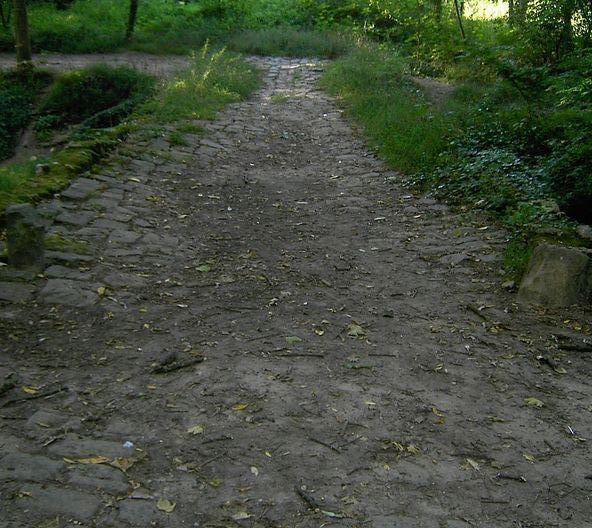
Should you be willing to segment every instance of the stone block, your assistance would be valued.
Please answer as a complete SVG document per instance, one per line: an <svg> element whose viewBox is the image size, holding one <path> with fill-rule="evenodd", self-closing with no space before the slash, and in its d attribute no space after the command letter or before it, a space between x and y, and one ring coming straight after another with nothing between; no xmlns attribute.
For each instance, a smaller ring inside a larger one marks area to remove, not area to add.
<svg viewBox="0 0 592 528"><path fill-rule="evenodd" d="M6 456L0 460L0 481L19 481L46 482L55 479L64 466L63 462L50 459L43 456L20 453L13 453Z"/></svg>
<svg viewBox="0 0 592 528"><path fill-rule="evenodd" d="M585 304L590 303L592 299L592 261L587 251L577 248L551 245L543 242L535 250L530 260L527 270L520 286L518 295L520 300L527 302L553 307L564 307L580 303Z"/></svg>
<svg viewBox="0 0 592 528"><path fill-rule="evenodd" d="M29 485L26 490L31 495L21 499L20 508L25 508L33 514L46 516L52 516L61 515L81 521L88 521L97 513L101 504L100 500L92 495L78 491L58 487L50 485Z"/></svg>
<svg viewBox="0 0 592 528"><path fill-rule="evenodd" d="M49 279L39 295L42 301L47 304L60 304L65 306L78 307L83 307L93 305L98 299L98 295L94 292L84 288L81 282L65 279Z"/></svg>
<svg viewBox="0 0 592 528"><path fill-rule="evenodd" d="M43 220L32 205L28 204L10 205L6 211L7 251L8 263L17 268L31 268L42 269L44 264L44 247L45 225Z"/></svg>

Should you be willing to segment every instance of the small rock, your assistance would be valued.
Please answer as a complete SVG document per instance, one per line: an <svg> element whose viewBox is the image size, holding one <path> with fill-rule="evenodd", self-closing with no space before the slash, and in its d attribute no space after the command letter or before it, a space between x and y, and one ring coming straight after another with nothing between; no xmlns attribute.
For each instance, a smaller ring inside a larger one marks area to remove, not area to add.
<svg viewBox="0 0 592 528"><path fill-rule="evenodd" d="M592 241L592 226L588 225L580 224L577 229L577 233L581 238L585 240Z"/></svg>

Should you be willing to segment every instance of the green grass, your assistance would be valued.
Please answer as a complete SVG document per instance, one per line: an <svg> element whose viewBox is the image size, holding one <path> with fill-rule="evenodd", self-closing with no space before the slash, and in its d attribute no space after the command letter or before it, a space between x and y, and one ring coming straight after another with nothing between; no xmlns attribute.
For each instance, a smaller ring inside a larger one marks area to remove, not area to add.
<svg viewBox="0 0 592 528"><path fill-rule="evenodd" d="M93 53L116 51L124 48L154 54L186 54L199 49L207 42L219 48L224 47L244 53L272 55L337 57L351 47L351 40L336 33L307 30L305 10L300 0L202 0L198 2L180 2L169 0L145 0L140 2L136 29L130 42L125 42L128 2L119 0L75 0L67 11L56 10L52 2L33 3L28 6L31 38L34 52ZM11 28L0 28L0 50L12 52L14 48Z"/></svg>
<svg viewBox="0 0 592 528"><path fill-rule="evenodd" d="M575 245L584 243L576 235L574 222L550 209L546 200L555 199L562 203L551 179L555 164L563 168L562 175L573 190L589 181L583 172L575 184L576 172L568 173L570 166L563 159L568 153L580 169L589 163L588 110L582 109L575 116L568 112L563 115L548 113L552 105L543 98L534 107L535 101L525 101L517 88L503 80L484 84L474 80L460 84L443 105L434 106L408 77L410 69L409 59L393 50L365 47L357 50L332 64L322 80L323 86L337 98L386 162L406 175L406 181L456 206L484 209L507 228L510 239L506 256L506 271L516 279L524 270L534 243L540 240L541 233L551 233L554 240ZM549 119L541 120L537 115L545 115ZM580 159L571 152L577 150Z"/></svg>
<svg viewBox="0 0 592 528"><path fill-rule="evenodd" d="M364 47L357 50L330 66L322 81L323 86L340 100L354 120L362 124L364 133L380 154L392 167L409 174L433 165L446 144L449 137L457 132L457 120L453 111L449 106L441 109L433 107L422 92L407 77L409 64L405 58L393 52L382 51L374 47Z"/></svg>
<svg viewBox="0 0 592 528"><path fill-rule="evenodd" d="M88 129L82 133L63 150L55 153L48 159L42 161L49 169L41 174L35 174L35 167L40 160L0 168L0 219L7 206L13 203L34 202L67 186L73 177L90 168L115 146L120 144L121 139L132 130L148 130L170 123L176 123L179 131L171 134L171 139L179 143L184 141L183 134L203 134L203 129L190 121L194 119L214 119L217 112L229 103L244 99L258 86L260 77L258 69L235 55L222 51L212 53L205 47L194 59L191 68L175 77L161 82L152 98L140 106L128 120L115 127L102 130Z"/></svg>
<svg viewBox="0 0 592 528"><path fill-rule="evenodd" d="M246 54L277 56L300 57L318 57L335 58L343 55L354 47L354 39L345 35L334 32L324 32L285 27L278 28L256 29L247 29L230 36L228 40L228 48Z"/></svg>
<svg viewBox="0 0 592 528"><path fill-rule="evenodd" d="M168 123L182 120L201 119L213 119L218 111L228 104L243 99L258 87L260 75L256 67L243 61L240 57L221 51L209 53L206 45L200 53L193 56L192 66L185 72L176 77L163 81L156 95L142 107L141 113L160 123Z"/></svg>

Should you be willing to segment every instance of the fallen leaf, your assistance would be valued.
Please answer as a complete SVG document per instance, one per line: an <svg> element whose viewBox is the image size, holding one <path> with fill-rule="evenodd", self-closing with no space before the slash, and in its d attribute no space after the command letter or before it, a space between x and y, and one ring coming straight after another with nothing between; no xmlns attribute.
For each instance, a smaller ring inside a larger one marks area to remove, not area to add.
<svg viewBox="0 0 592 528"><path fill-rule="evenodd" d="M431 409L432 414L436 415L434 416L442 417L444 416L443 412L438 409L437 407L433 406Z"/></svg>
<svg viewBox="0 0 592 528"><path fill-rule="evenodd" d="M23 386L22 389L25 393L33 395L38 393L40 389L40 387L32 386Z"/></svg>
<svg viewBox="0 0 592 528"><path fill-rule="evenodd" d="M243 520L251 518L251 516L249 513L245 512L240 512L232 516L232 519L236 521L241 520Z"/></svg>
<svg viewBox="0 0 592 528"><path fill-rule="evenodd" d="M544 404L541 400L533 397L529 397L524 400L527 406L531 406L539 408L543 408Z"/></svg>
<svg viewBox="0 0 592 528"><path fill-rule="evenodd" d="M367 334L363 327L356 323L351 323L347 328L348 332L348 336L363 339L367 336Z"/></svg>
<svg viewBox="0 0 592 528"><path fill-rule="evenodd" d="M302 341L302 339L300 337L296 336L289 336L285 338L287 344L291 345L295 344L303 342Z"/></svg>
<svg viewBox="0 0 592 528"><path fill-rule="evenodd" d="M106 293L106 288L102 286L98 288L97 287L97 292L99 296L104 296Z"/></svg>
<svg viewBox="0 0 592 528"><path fill-rule="evenodd" d="M158 509L166 513L172 513L176 507L176 503L172 502L165 498L161 497L158 501L156 505L157 509Z"/></svg>
<svg viewBox="0 0 592 528"><path fill-rule="evenodd" d="M195 435L202 434L204 431L204 427L201 425L196 425L187 429L187 433L189 433Z"/></svg>
<svg viewBox="0 0 592 528"><path fill-rule="evenodd" d="M257 467L253 466L251 466L250 470L253 475L257 477L259 475L259 471Z"/></svg>
<svg viewBox="0 0 592 528"><path fill-rule="evenodd" d="M96 456L92 457L74 459L64 458L63 460L68 463L76 463L86 465L92 465L107 464L112 462L112 459L104 456Z"/></svg>
<svg viewBox="0 0 592 528"><path fill-rule="evenodd" d="M272 454L268 451L265 451L265 455L270 458L272 458Z"/></svg>
<svg viewBox="0 0 592 528"><path fill-rule="evenodd" d="M331 518L343 518L343 515L339 514L329 511L321 510L321 512L322 514Z"/></svg>
<svg viewBox="0 0 592 528"><path fill-rule="evenodd" d="M232 410L237 411L243 411L250 405L247 403L237 403L239 404L235 404L232 408Z"/></svg>
<svg viewBox="0 0 592 528"><path fill-rule="evenodd" d="M528 453L523 453L523 458L529 462L531 463L535 463L535 457L532 455Z"/></svg>
<svg viewBox="0 0 592 528"><path fill-rule="evenodd" d="M136 460L132 459L133 458L116 457L108 464L111 466L121 470L125 473L133 466Z"/></svg>
<svg viewBox="0 0 592 528"><path fill-rule="evenodd" d="M325 330L321 328L315 328L314 333L319 336L323 336L325 332Z"/></svg>
<svg viewBox="0 0 592 528"><path fill-rule="evenodd" d="M32 497L32 492L20 490L15 493L15 497L18 498Z"/></svg>
<svg viewBox="0 0 592 528"><path fill-rule="evenodd" d="M214 488L219 488L223 482L222 480L218 478L214 478L208 483Z"/></svg>
<svg viewBox="0 0 592 528"><path fill-rule="evenodd" d="M207 264L203 264L195 268L196 270L197 271L201 273L206 273L211 271L211 266Z"/></svg>
<svg viewBox="0 0 592 528"><path fill-rule="evenodd" d="M478 471L480 470L480 466L479 463L474 460L468 457L462 467L462 469L468 470L472 469Z"/></svg>

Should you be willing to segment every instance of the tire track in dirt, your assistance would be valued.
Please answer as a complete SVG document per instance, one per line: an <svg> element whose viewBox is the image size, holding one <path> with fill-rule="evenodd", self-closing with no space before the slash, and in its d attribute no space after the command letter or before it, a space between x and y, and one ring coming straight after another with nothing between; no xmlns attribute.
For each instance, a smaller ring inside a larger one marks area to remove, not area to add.
<svg viewBox="0 0 592 528"><path fill-rule="evenodd" d="M580 340L587 313L540 312L516 306L512 296L498 289L504 235L479 217L457 213L431 199L411 194L353 132L339 109L315 84L325 64L309 60L255 59L265 70L265 85L251 100L229 106L201 137L188 135L186 146L171 145L164 138L134 137L97 173L78 180L61 196L39 208L56 216L50 232L88 242L89 255L50 255L53 264L33 286L13 292L13 302L0 307L1 354L0 379L19 379L0 401L0 487L5 526L68 526L71 518L87 526L191 526L314 527L320 526L443 527L586 526L590 503L590 454L584 439L592 437L589 365L584 354L561 351L561 339ZM555 371L536 356L557 358L564 374Z"/></svg>

